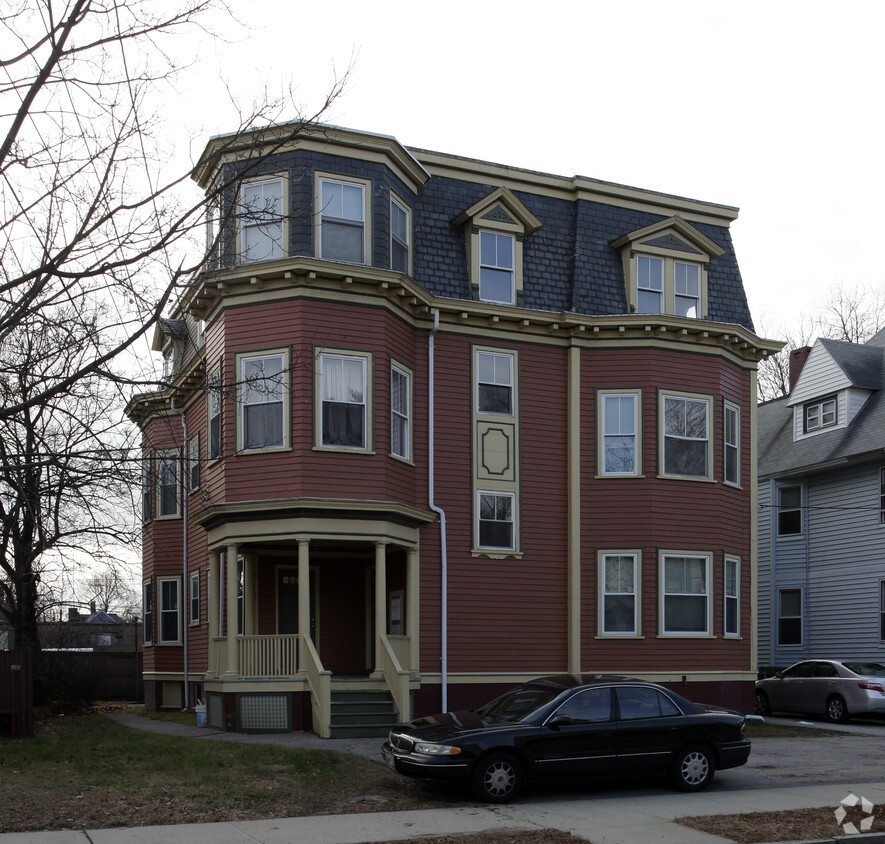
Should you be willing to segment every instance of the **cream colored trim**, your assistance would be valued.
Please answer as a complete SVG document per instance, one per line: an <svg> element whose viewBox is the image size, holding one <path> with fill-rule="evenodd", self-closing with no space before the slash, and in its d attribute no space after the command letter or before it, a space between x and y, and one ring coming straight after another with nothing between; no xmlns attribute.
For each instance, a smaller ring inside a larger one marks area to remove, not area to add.
<svg viewBox="0 0 885 844"><path fill-rule="evenodd" d="M373 423L375 414L373 389L374 379L374 352L325 347L318 347L314 354L314 450L369 454L374 454L374 430ZM363 407L364 441L362 446L347 446L323 443L323 401L322 392L323 384L322 375L325 358L334 358L357 359L363 362L364 386Z"/></svg>
<svg viewBox="0 0 885 844"><path fill-rule="evenodd" d="M723 556L722 569L722 638L732 640L738 640L742 638L741 633L742 607L741 609L741 592L742 560L740 555L726 552ZM726 588L727 583L726 574L726 565L730 560L737 564L736 580L737 592L737 633L728 633L726 630Z"/></svg>
<svg viewBox="0 0 885 844"><path fill-rule="evenodd" d="M154 612L156 632L156 637L153 644L160 647L171 646L181 646L183 642L183 627L185 622L183 602L182 575L159 575L155 577L156 587L156 599L154 603ZM163 582L175 582L177 586L177 639L162 641L163 617L163 608L162 599L163 593L162 586Z"/></svg>
<svg viewBox="0 0 885 844"><path fill-rule="evenodd" d="M413 258L413 214L411 206L399 197L392 189L389 193L389 264L392 271L392 257L394 241L393 230L393 216L390 209L395 205L405 212L407 221L407 264L406 273L412 276Z"/></svg>
<svg viewBox="0 0 885 844"><path fill-rule="evenodd" d="M597 470L596 475L597 479L628 478L643 478L643 406L644 396L642 388L597 388L596 393L597 443ZM629 396L634 397L634 421L635 435L634 472L605 472L605 399L609 397Z"/></svg>
<svg viewBox="0 0 885 844"><path fill-rule="evenodd" d="M405 455L399 455L390 450L390 458L414 465L414 370L391 356L389 377L390 381L390 399L391 403L390 410L391 444L392 440L393 415L394 413L392 400L393 392L393 370L397 370L407 378L408 393L407 434L408 442Z"/></svg>
<svg viewBox="0 0 885 844"><path fill-rule="evenodd" d="M249 267L265 263L268 261L248 261L243 258L243 237L244 233L242 192L245 186L268 182L279 182L281 187L281 195L280 199L281 207L280 219L281 225L281 250L283 259L289 254L289 174L285 172L275 172L261 175L246 179L238 186L237 199L237 211L235 219L236 229L235 247L237 263ZM280 259L266 259L271 261Z"/></svg>
<svg viewBox="0 0 885 844"><path fill-rule="evenodd" d="M507 187L500 187L457 216L453 221L454 225L459 226L469 221L474 221L475 226L486 227L486 221L475 222L475 219L491 210L496 205L501 205L511 216L516 218L515 223L510 225L500 221L495 222L489 221L489 227L494 228L500 227L506 231L517 230L529 236L542 226L541 222Z"/></svg>
<svg viewBox="0 0 885 844"><path fill-rule="evenodd" d="M750 554L749 558L750 572L749 621L750 637L749 670L756 670L759 664L758 643L758 544L759 540L758 517L758 484L759 480L757 460L758 452L758 420L757 399L758 395L757 372L755 368L750 374L750 403L749 408L750 420L750 429L749 446L750 450L749 505Z"/></svg>
<svg viewBox="0 0 885 844"><path fill-rule="evenodd" d="M581 619L582 601L581 578L582 573L581 492L582 476L581 441L582 413L581 350L573 345L568 352L568 556L568 670L573 673L579 672L581 664Z"/></svg>
<svg viewBox="0 0 885 844"><path fill-rule="evenodd" d="M165 521L178 519L182 518L182 461L180 448L162 448L156 450L153 455L154 476L153 481L153 492L155 497L154 506L154 519L158 521ZM160 462L170 457L174 458L176 470L176 477L175 481L176 491L176 508L173 514L161 515L160 508L162 497L160 486Z"/></svg>
<svg viewBox="0 0 885 844"><path fill-rule="evenodd" d="M676 549L658 549L658 626L657 637L671 639L707 639L715 637L714 611L714 572L713 568L715 557L713 551ZM707 629L703 632L665 632L665 561L666 557L682 557L706 560L705 572L706 604L706 611Z"/></svg>
<svg viewBox="0 0 885 844"><path fill-rule="evenodd" d="M742 489L741 467L743 456L742 425L742 406L736 402L723 398L722 421L722 453L723 457L722 476L723 484L735 488ZM737 482L731 481L726 479L727 418L728 410L734 410L737 415ZM751 395L751 402L755 397Z"/></svg>
<svg viewBox="0 0 885 844"><path fill-rule="evenodd" d="M322 186L323 182L335 183L347 186L358 186L362 189L363 199L363 262L357 262L367 266L373 266L372 243L372 203L373 193L371 180L330 172L314 171L314 254L319 260L338 262L337 259L323 257L322 248L322 227L323 219Z"/></svg>
<svg viewBox="0 0 885 844"><path fill-rule="evenodd" d="M631 639L644 638L642 604L643 588L643 554L641 548L624 549L620 548L597 548L596 555L597 586L596 593L596 637L600 639ZM621 556L634 557L634 630L622 632L605 632L604 627L605 571L605 557Z"/></svg>
<svg viewBox="0 0 885 844"><path fill-rule="evenodd" d="M694 393L660 387L658 391L658 477L674 480L683 480L699 482L715 482L715 444L714 439L715 405L714 398L711 394ZM666 398L685 399L705 402L707 407L707 440L706 444L707 460L707 474L702 476L671 474L666 472L665 455L665 440L666 436L665 415L665 402Z"/></svg>

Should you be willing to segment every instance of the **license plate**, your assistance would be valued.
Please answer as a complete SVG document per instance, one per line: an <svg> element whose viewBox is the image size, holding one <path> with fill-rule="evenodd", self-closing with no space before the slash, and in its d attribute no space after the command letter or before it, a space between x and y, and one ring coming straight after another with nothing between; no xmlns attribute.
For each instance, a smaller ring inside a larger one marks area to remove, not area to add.
<svg viewBox="0 0 885 844"><path fill-rule="evenodd" d="M386 764L390 769L395 771L396 769L394 756L386 752L382 754Z"/></svg>

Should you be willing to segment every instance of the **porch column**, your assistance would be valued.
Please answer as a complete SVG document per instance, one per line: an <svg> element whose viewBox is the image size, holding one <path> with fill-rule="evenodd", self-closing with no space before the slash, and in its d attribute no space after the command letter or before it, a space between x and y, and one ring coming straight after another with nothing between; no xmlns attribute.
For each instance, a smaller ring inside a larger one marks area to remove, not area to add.
<svg viewBox="0 0 885 844"><path fill-rule="evenodd" d="M211 551L209 557L209 568L207 593L208 609L208 655L207 676L218 677L218 667L215 638L219 635L218 613L220 598L220 551Z"/></svg>
<svg viewBox="0 0 885 844"><path fill-rule="evenodd" d="M310 633L310 602L309 539L298 539L298 609L299 661L298 666L300 671L304 671L310 664L309 655L307 651L307 643Z"/></svg>
<svg viewBox="0 0 885 844"><path fill-rule="evenodd" d="M237 639L238 609L238 545L227 545L226 552L226 619L227 669L224 676L231 677L239 676L239 669Z"/></svg>
<svg viewBox="0 0 885 844"><path fill-rule="evenodd" d="M386 586L387 582L386 571L386 542L376 542L375 548L375 670L378 671L381 648L381 638L386 635L387 627L387 603Z"/></svg>
<svg viewBox="0 0 885 844"><path fill-rule="evenodd" d="M406 631L409 637L409 665L405 667L412 673L416 673L420 670L419 657L419 624L420 620L419 605L420 600L419 577L419 553L417 548L407 550L407 587L405 613Z"/></svg>

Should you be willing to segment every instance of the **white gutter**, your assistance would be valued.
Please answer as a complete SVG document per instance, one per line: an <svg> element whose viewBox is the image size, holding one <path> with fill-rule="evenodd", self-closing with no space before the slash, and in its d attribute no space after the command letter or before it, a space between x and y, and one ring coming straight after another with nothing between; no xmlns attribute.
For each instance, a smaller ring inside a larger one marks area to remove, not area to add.
<svg viewBox="0 0 885 844"><path fill-rule="evenodd" d="M188 494L187 461L188 437L185 412L175 407L175 400L173 395L171 401L171 410L180 415L183 433L183 441L181 465L182 506L183 528L183 573L181 593L179 597L179 602L181 609L181 616L183 651L184 693L183 709L189 709L188 654L189 599L188 592L189 587L188 572Z"/></svg>
<svg viewBox="0 0 885 844"><path fill-rule="evenodd" d="M440 516L441 570L441 711L447 711L447 564L446 519L444 510L436 505L434 499L435 477L435 416L434 412L435 398L435 336L439 327L439 310L434 308L434 325L429 337L428 351L429 387L428 445L429 449L428 462L428 497L430 510Z"/></svg>

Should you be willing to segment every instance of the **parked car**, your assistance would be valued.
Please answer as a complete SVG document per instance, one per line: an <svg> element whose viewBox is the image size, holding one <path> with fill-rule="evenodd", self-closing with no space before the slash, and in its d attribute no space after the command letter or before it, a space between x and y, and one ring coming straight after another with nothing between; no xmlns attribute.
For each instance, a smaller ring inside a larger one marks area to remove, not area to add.
<svg viewBox="0 0 885 844"><path fill-rule="evenodd" d="M750 754L750 742L745 736L745 717L734 712L698 705L658 685L632 680L567 675L541 678L516 688L477 710L453 712L421 718L393 728L381 752L389 768L416 779L461 783L470 787L476 799L499 804L516 798L526 784L598 777L668 775L675 787L687 791L700 791L711 782L715 770L743 765Z"/></svg>
<svg viewBox="0 0 885 844"><path fill-rule="evenodd" d="M885 666L875 662L856 660L843 661L833 660L804 660L771 677L756 682L755 705L756 714L763 715L778 711L817 715L824 715L833 722L845 722L850 716L865 715L885 715Z"/></svg>

